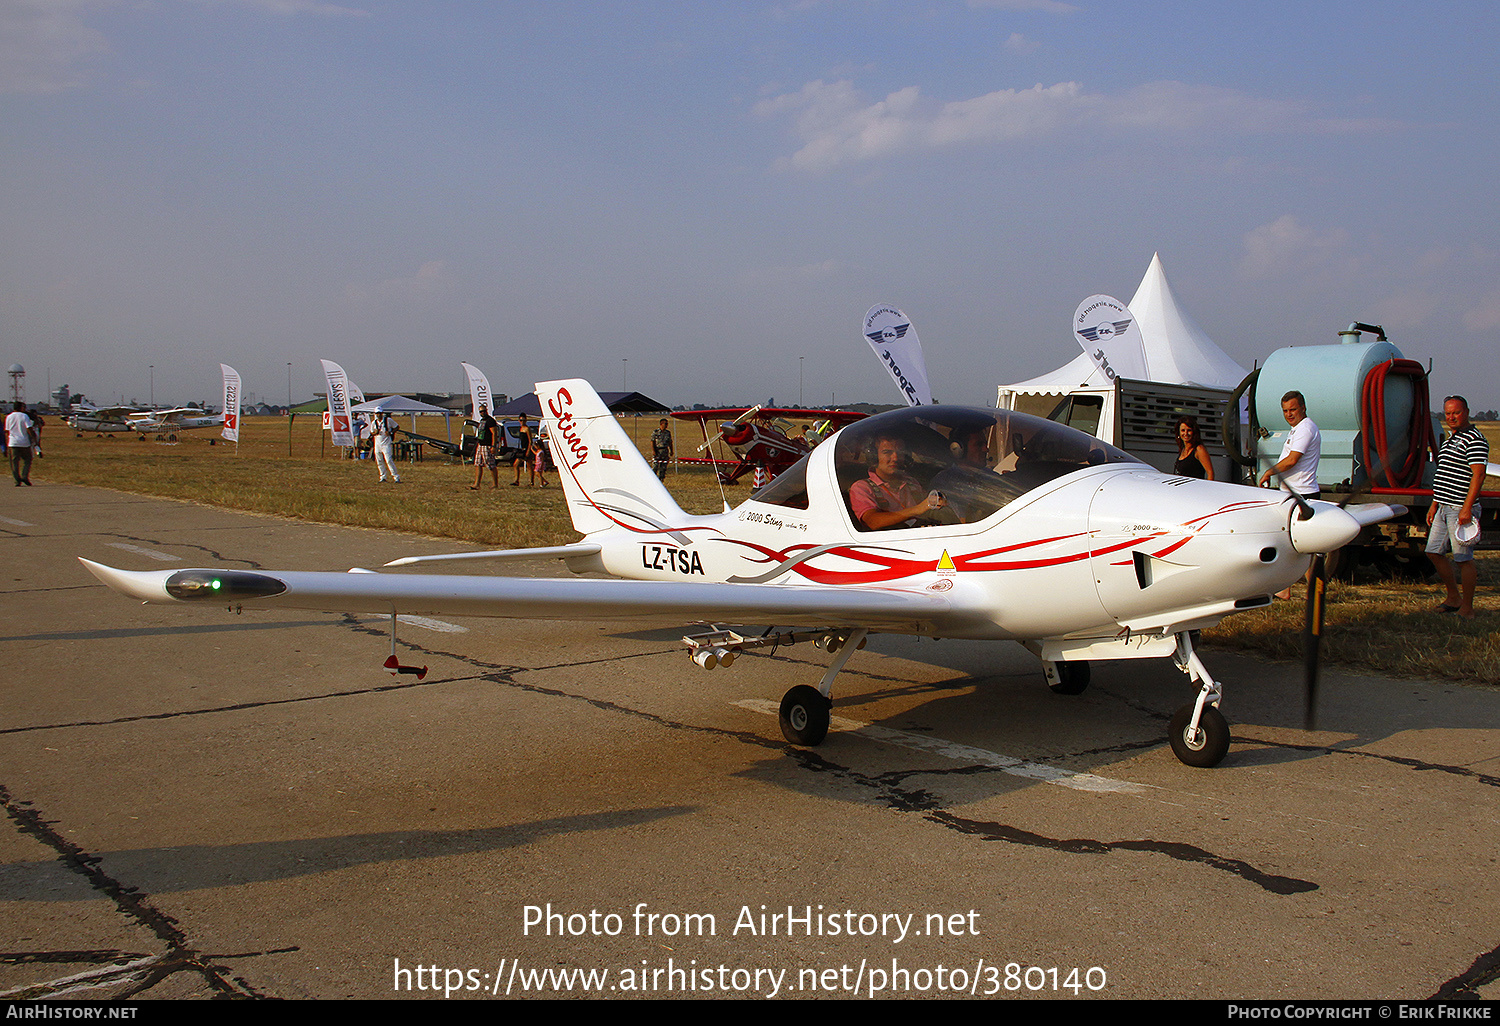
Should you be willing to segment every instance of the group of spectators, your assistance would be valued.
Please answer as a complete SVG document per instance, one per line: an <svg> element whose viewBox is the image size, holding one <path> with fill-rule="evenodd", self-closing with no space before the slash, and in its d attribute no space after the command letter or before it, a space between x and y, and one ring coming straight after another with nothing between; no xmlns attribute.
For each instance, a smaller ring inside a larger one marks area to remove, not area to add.
<svg viewBox="0 0 1500 1026"><path fill-rule="evenodd" d="M545 441L531 427L527 414L521 413L518 418L516 454L512 459L515 475L512 486L520 486L523 468L530 470L529 486L548 487L545 471L546 451ZM468 489L479 490L485 469L489 469L492 480L492 489L498 488L499 479L500 425L491 415L487 407L480 405L479 410L478 430L474 459L476 470L474 482Z"/></svg>

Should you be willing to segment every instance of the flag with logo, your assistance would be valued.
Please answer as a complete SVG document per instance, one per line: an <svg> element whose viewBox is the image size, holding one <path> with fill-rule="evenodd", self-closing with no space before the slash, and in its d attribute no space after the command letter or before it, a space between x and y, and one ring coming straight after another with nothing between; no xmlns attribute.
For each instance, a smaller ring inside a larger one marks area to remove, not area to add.
<svg viewBox="0 0 1500 1026"><path fill-rule="evenodd" d="M481 408L493 413L493 398L489 383L485 375L476 367L466 362L460 362L467 376L473 409L473 420L479 420Z"/></svg>
<svg viewBox="0 0 1500 1026"><path fill-rule="evenodd" d="M220 435L227 440L238 442L238 425L240 410L240 398L241 380L239 374L229 365L221 363L223 382L223 396L222 413L223 427Z"/></svg>
<svg viewBox="0 0 1500 1026"><path fill-rule="evenodd" d="M863 322L863 333L891 377L909 406L929 405L933 402L919 339L910 319L901 311L893 306L878 304L866 312Z"/></svg>
<svg viewBox="0 0 1500 1026"><path fill-rule="evenodd" d="M321 360L328 386L328 422L332 435L333 444L341 446L353 446L355 442L352 430L350 410L350 394L347 374L341 366L329 360Z"/></svg>
<svg viewBox="0 0 1500 1026"><path fill-rule="evenodd" d="M1120 377L1139 380L1149 380L1144 347L1135 317L1123 302L1108 295L1094 295L1083 301L1074 312L1072 327L1076 339L1097 367L1111 382Z"/></svg>

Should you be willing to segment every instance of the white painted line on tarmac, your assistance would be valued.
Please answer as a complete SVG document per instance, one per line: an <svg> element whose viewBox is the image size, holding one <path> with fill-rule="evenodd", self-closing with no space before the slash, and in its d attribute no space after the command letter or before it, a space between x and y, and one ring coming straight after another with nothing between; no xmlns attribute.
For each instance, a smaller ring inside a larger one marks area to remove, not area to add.
<svg viewBox="0 0 1500 1026"><path fill-rule="evenodd" d="M157 550L126 543L113 542L107 544L113 547L161 561L181 561L181 557Z"/></svg>
<svg viewBox="0 0 1500 1026"><path fill-rule="evenodd" d="M396 618L398 622L442 633L467 633L469 628L439 620L416 615L398 614Z"/></svg>
<svg viewBox="0 0 1500 1026"><path fill-rule="evenodd" d="M964 763L986 766L1012 775L1090 792L1140 794L1152 789L1146 785L1063 769L1014 757L972 746L855 721L835 716L831 722L831 729L860 734L873 740L937 755ZM731 704L754 711L774 715L779 715L779 704L763 699L745 699Z"/></svg>

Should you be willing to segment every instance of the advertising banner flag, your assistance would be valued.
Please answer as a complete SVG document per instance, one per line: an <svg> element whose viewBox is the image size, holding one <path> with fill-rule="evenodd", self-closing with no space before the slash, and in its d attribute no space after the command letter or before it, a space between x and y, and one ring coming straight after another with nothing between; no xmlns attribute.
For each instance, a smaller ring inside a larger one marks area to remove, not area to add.
<svg viewBox="0 0 1500 1026"><path fill-rule="evenodd" d="M878 303L868 311L863 320L863 333L895 382L908 406L929 405L933 403L920 342L909 318L897 308Z"/></svg>
<svg viewBox="0 0 1500 1026"><path fill-rule="evenodd" d="M1144 347L1136 320L1126 305L1116 298L1105 295L1094 295L1083 301L1076 310L1072 320L1072 329L1079 344L1099 369L1111 382L1120 377L1141 380L1149 380Z"/></svg>
<svg viewBox="0 0 1500 1026"><path fill-rule="evenodd" d="M478 368L466 362L460 363L467 376L473 409L473 419L478 420L481 407L492 413L494 408L492 392L486 377Z"/></svg>
<svg viewBox="0 0 1500 1026"><path fill-rule="evenodd" d="M328 386L328 425L332 433L333 444L346 447L355 445L352 429L350 411L350 395L347 375L341 366L331 361L321 360Z"/></svg>
<svg viewBox="0 0 1500 1026"><path fill-rule="evenodd" d="M222 411L223 427L220 435L227 440L238 442L238 426L240 410L240 400L241 380L238 372L228 365L220 363L223 379L223 398Z"/></svg>

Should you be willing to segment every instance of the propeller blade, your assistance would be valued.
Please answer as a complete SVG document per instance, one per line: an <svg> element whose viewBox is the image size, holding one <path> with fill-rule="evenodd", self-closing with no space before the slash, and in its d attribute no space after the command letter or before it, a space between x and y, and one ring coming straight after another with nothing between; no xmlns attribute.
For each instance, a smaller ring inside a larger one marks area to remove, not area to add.
<svg viewBox="0 0 1500 1026"><path fill-rule="evenodd" d="M1321 640L1323 631L1326 600L1327 568L1327 554L1320 553L1314 556L1308 585L1305 623L1303 639L1305 682L1305 727L1313 730L1316 726L1316 703Z"/></svg>

